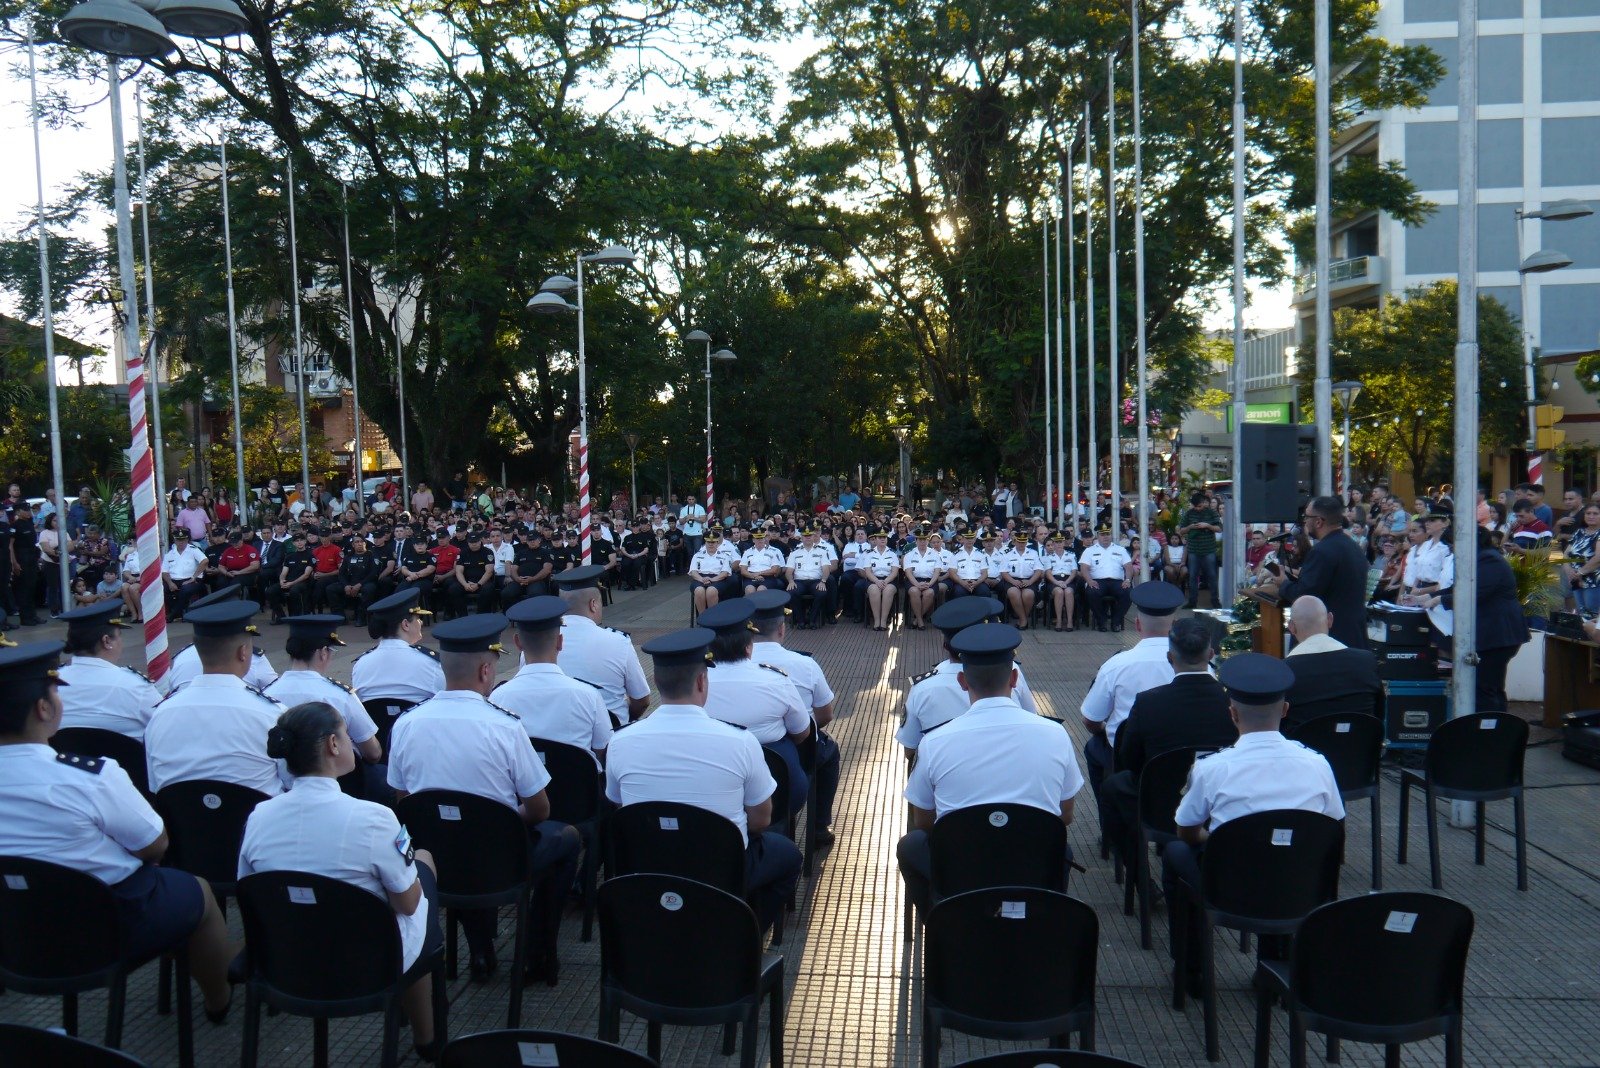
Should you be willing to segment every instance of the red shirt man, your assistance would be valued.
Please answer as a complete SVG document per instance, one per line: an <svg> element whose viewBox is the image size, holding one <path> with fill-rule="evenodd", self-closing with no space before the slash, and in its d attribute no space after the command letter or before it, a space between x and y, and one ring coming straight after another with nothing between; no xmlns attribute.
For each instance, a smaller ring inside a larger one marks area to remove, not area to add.
<svg viewBox="0 0 1600 1068"><path fill-rule="evenodd" d="M314 571L316 575L330 575L337 572L342 562L343 553L340 547L333 541L331 536L325 535L321 543L312 549L312 555L314 559Z"/></svg>
<svg viewBox="0 0 1600 1068"><path fill-rule="evenodd" d="M229 544L220 555L219 564L224 574L229 577L237 575L260 563L260 552L252 545L245 543L234 535L230 535Z"/></svg>

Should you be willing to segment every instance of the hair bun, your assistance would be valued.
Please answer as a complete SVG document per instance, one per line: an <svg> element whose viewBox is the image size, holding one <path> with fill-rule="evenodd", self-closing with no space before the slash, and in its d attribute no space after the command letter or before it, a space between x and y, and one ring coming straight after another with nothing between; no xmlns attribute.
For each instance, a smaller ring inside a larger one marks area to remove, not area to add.
<svg viewBox="0 0 1600 1068"><path fill-rule="evenodd" d="M276 759L287 758L293 747L293 739L291 733L280 725L275 725L267 732L266 752L269 757Z"/></svg>

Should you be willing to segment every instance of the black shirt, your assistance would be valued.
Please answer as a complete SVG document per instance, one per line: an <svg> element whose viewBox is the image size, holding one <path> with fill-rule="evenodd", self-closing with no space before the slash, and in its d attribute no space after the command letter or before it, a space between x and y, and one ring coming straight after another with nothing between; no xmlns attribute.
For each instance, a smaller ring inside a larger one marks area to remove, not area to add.
<svg viewBox="0 0 1600 1068"><path fill-rule="evenodd" d="M518 578L540 581L550 576L541 574L547 567L554 567L554 558L550 550L542 545L537 547L522 544L515 547L512 562Z"/></svg>
<svg viewBox="0 0 1600 1068"><path fill-rule="evenodd" d="M293 581L300 578L304 572L314 567L314 559L309 549L295 549L291 546L284 555L280 581Z"/></svg>
<svg viewBox="0 0 1600 1068"><path fill-rule="evenodd" d="M651 534L635 532L625 536L622 543L623 551L631 555L637 555L647 553L654 543L654 539Z"/></svg>
<svg viewBox="0 0 1600 1068"><path fill-rule="evenodd" d="M369 551L360 553L352 552L346 555L339 569L340 581L342 585L355 585L364 583L376 577L382 566L378 557Z"/></svg>
<svg viewBox="0 0 1600 1068"><path fill-rule="evenodd" d="M615 548L611 542L599 537L594 537L591 542L591 556L594 564L603 565L610 563L615 555ZM581 545L579 552L581 557Z"/></svg>
<svg viewBox="0 0 1600 1068"><path fill-rule="evenodd" d="M465 581L481 583L493 575L493 553L481 544L476 548L468 547L461 550L457 559L457 565L461 570Z"/></svg>
<svg viewBox="0 0 1600 1068"><path fill-rule="evenodd" d="M398 559L401 567L408 571L415 572L421 572L433 567L433 560L427 553L425 543L415 539L411 539L398 549Z"/></svg>

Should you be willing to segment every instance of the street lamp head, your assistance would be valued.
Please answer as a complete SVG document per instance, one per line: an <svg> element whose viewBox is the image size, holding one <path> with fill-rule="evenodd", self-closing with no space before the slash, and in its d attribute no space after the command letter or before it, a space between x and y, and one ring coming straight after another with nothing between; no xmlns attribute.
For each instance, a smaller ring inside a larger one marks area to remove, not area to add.
<svg viewBox="0 0 1600 1068"><path fill-rule="evenodd" d="M248 18L234 0L158 0L154 13L170 32L182 36L200 39L220 39L245 33L249 28Z"/></svg>
<svg viewBox="0 0 1600 1068"><path fill-rule="evenodd" d="M547 290L543 290L531 297L526 305L527 309L539 314L556 314L572 312L576 312L577 308L569 302L559 293Z"/></svg>
<svg viewBox="0 0 1600 1068"><path fill-rule="evenodd" d="M735 361L737 358L735 354L731 349L725 348L710 353L713 360L726 361Z"/></svg>
<svg viewBox="0 0 1600 1068"><path fill-rule="evenodd" d="M1552 221L1566 221L1586 217L1593 214L1594 208L1585 201L1570 198L1552 201L1539 210L1526 213L1526 217Z"/></svg>
<svg viewBox="0 0 1600 1068"><path fill-rule="evenodd" d="M633 264L638 257L633 252L625 247L613 244L605 247L597 252L579 256L583 262L596 265L606 265Z"/></svg>
<svg viewBox="0 0 1600 1068"><path fill-rule="evenodd" d="M712 339L711 335L703 330L695 329L684 336L683 340L686 342L698 342L709 343Z"/></svg>
<svg viewBox="0 0 1600 1068"><path fill-rule="evenodd" d="M1519 268L1519 273L1523 275L1555 271L1570 266L1573 262L1572 258L1564 253L1553 250L1539 250L1526 257Z"/></svg>
<svg viewBox="0 0 1600 1068"><path fill-rule="evenodd" d="M175 50L176 46L158 17L126 0L86 0L72 7L58 24L58 32L69 43L107 56L143 59L159 57Z"/></svg>
<svg viewBox="0 0 1600 1068"><path fill-rule="evenodd" d="M569 293L575 291L578 287L578 283L569 276L558 274L547 278L540 288L540 292L563 293Z"/></svg>
<svg viewBox="0 0 1600 1068"><path fill-rule="evenodd" d="M1357 381L1343 381L1333 384L1332 389L1341 396L1346 409L1355 401L1362 389L1362 384Z"/></svg>

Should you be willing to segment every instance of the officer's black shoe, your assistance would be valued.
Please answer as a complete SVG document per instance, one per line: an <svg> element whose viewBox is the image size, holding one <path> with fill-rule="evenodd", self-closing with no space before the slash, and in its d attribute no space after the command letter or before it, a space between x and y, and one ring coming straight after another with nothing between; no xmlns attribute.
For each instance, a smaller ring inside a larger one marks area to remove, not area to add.
<svg viewBox="0 0 1600 1068"><path fill-rule="evenodd" d="M428 1063L434 1063L438 1061L442 1053L443 1045L440 1039L436 1037L433 1041L426 1044L414 1044L414 1050L419 1060Z"/></svg>
<svg viewBox="0 0 1600 1068"><path fill-rule="evenodd" d="M558 984L559 972L559 960L553 955L537 960L531 960L524 965L522 980L524 986L533 985L541 981L550 987L554 987Z"/></svg>
<svg viewBox="0 0 1600 1068"><path fill-rule="evenodd" d="M493 951L489 950L482 952L474 952L471 957L469 968L471 980L480 983L485 982L496 973L498 962Z"/></svg>
<svg viewBox="0 0 1600 1068"><path fill-rule="evenodd" d="M1108 631L1108 626L1104 623L1099 623L1095 625L1098 632L1104 633Z"/></svg>

